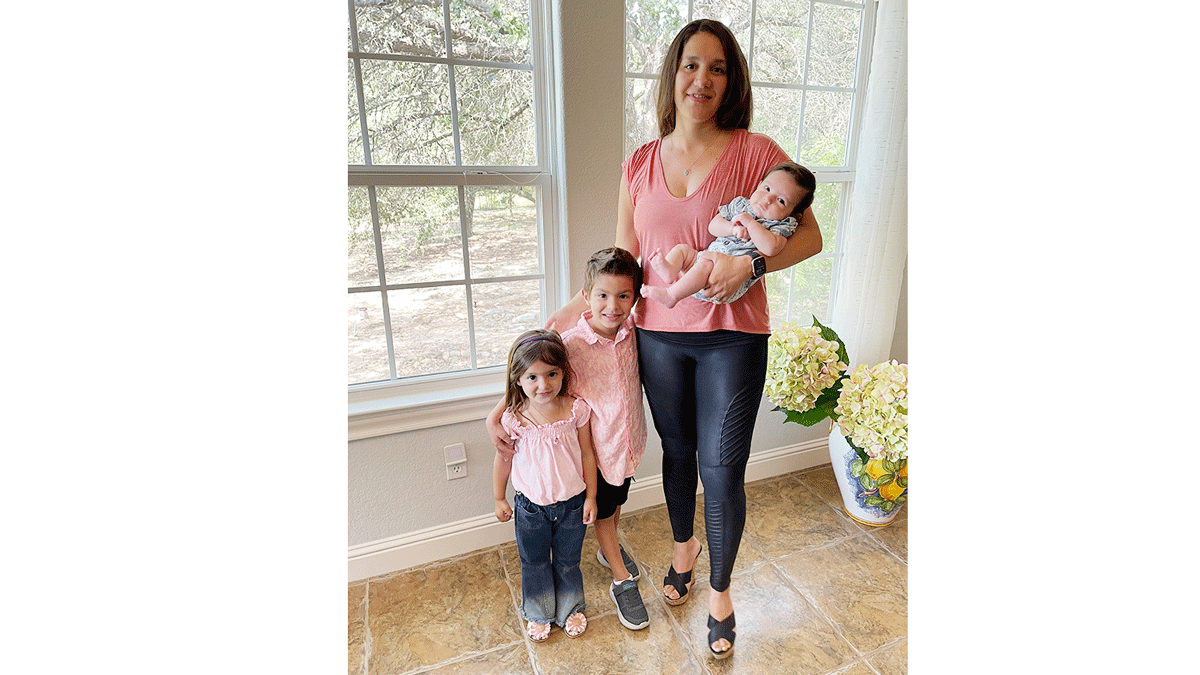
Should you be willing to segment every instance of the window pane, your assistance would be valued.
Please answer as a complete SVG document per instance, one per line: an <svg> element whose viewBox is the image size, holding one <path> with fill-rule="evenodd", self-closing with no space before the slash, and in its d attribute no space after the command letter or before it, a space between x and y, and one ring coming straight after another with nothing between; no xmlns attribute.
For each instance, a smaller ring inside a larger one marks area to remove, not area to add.
<svg viewBox="0 0 1200 675"><path fill-rule="evenodd" d="M750 130L770 136L792 158L797 157L797 130L803 93L798 90L780 89L757 85L753 88L754 102L754 114Z"/></svg>
<svg viewBox="0 0 1200 675"><path fill-rule="evenodd" d="M537 215L537 187L514 187L493 189L467 188L467 224L472 279L539 274Z"/></svg>
<svg viewBox="0 0 1200 675"><path fill-rule="evenodd" d="M540 281L525 281L474 285L472 289L473 303L473 315L477 340L478 368L507 364L508 351L516 337L526 330L543 327L544 323L541 314Z"/></svg>
<svg viewBox="0 0 1200 675"><path fill-rule="evenodd" d="M823 242L823 252L830 253L834 251L837 228L837 221L838 209L843 183L818 183L812 207L813 213L817 219Z"/></svg>
<svg viewBox="0 0 1200 675"><path fill-rule="evenodd" d="M386 380L390 378L387 348L383 318L382 297L379 292L366 292L348 294L348 383L352 384Z"/></svg>
<svg viewBox="0 0 1200 675"><path fill-rule="evenodd" d="M380 2L376 0L354 0L355 14L357 18L360 52L417 55L438 57L445 56L444 22L441 2Z"/></svg>
<svg viewBox="0 0 1200 675"><path fill-rule="evenodd" d="M534 154L535 140L534 132L532 72L518 70L463 67L455 69L463 165L531 166L535 164Z"/></svg>
<svg viewBox="0 0 1200 675"><path fill-rule="evenodd" d="M348 286L353 287L373 286L380 285L375 250L375 245L368 196L368 188L361 186L349 187L348 205Z"/></svg>
<svg viewBox="0 0 1200 675"><path fill-rule="evenodd" d="M464 279L464 272L457 187L378 187L376 191L383 252L386 284L395 284Z"/></svg>
<svg viewBox="0 0 1200 675"><path fill-rule="evenodd" d="M470 365L466 310L465 288L460 286L391 291L387 292L398 377L405 377L468 369Z"/></svg>
<svg viewBox="0 0 1200 675"><path fill-rule="evenodd" d="M857 9L818 3L815 7L813 39L808 84L821 86L854 87L855 73L858 50L860 15L861 10Z"/></svg>
<svg viewBox="0 0 1200 675"><path fill-rule="evenodd" d="M809 6L807 2L798 3L793 0L767 0L759 2L756 11L755 41L752 79L756 81L795 84L802 84L808 29Z"/></svg>
<svg viewBox="0 0 1200 675"><path fill-rule="evenodd" d="M349 62L348 83L348 116L347 120L348 138L348 164L361 164L365 162L359 110L353 69L354 62L352 58Z"/></svg>
<svg viewBox="0 0 1200 675"><path fill-rule="evenodd" d="M454 165L453 140L449 102L448 69L442 65L372 60L362 60L365 101L373 164Z"/></svg>
<svg viewBox="0 0 1200 675"><path fill-rule="evenodd" d="M626 0L626 67L629 72L642 73L657 75L668 47L676 34L687 22L688 0Z"/></svg>
<svg viewBox="0 0 1200 675"><path fill-rule="evenodd" d="M624 156L628 157L634 150L645 143L658 138L658 130L655 98L656 81L639 78L627 78L625 82L625 130Z"/></svg>
<svg viewBox="0 0 1200 675"><path fill-rule="evenodd" d="M766 279L772 329L778 328L785 320L805 326L811 325L814 314L822 323L827 323L828 304L832 265L832 258L817 258L803 261L790 268L769 274Z"/></svg>
<svg viewBox="0 0 1200 675"><path fill-rule="evenodd" d="M518 63L529 63L530 25L528 0L491 0L486 3L452 0L450 7L454 57L476 60Z"/></svg>
<svg viewBox="0 0 1200 675"><path fill-rule="evenodd" d="M693 7L692 19L714 19L722 22L730 29L744 52L750 48L750 0L694 0ZM675 33L667 36L668 42L674 38ZM745 53L746 58L750 59L750 53Z"/></svg>
<svg viewBox="0 0 1200 675"><path fill-rule="evenodd" d="M803 143L798 155L798 162L807 166L843 166L846 162L846 148L852 99L852 94L847 92L808 91L805 99Z"/></svg>

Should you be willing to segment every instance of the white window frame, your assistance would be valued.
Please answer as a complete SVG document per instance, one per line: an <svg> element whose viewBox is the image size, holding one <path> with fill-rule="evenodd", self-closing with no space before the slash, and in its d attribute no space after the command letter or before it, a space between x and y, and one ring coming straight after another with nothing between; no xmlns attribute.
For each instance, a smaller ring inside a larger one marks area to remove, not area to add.
<svg viewBox="0 0 1200 675"><path fill-rule="evenodd" d="M537 230L540 244L538 254L541 282L541 310L543 321L556 306L549 306L566 295L566 275L565 206L559 196L565 193L561 157L562 137L561 111L558 94L561 78L553 47L558 26L551 0L530 0L530 69L533 74L533 102L535 122L535 165L519 167L468 166L348 165L348 186L456 186L460 192L467 186L492 186L516 183L539 187ZM504 392L505 366L495 366L467 371L437 374L348 386L348 419L349 441L484 418ZM446 29L447 48L445 57L388 56L393 60L446 65L452 73L454 66L512 67L512 65L453 58L449 26ZM455 119L455 161L462 156ZM469 277L452 285L473 284ZM365 56L362 52L351 51L348 57ZM387 289L403 286L390 280ZM444 14L448 10L449 0L442 0Z"/></svg>

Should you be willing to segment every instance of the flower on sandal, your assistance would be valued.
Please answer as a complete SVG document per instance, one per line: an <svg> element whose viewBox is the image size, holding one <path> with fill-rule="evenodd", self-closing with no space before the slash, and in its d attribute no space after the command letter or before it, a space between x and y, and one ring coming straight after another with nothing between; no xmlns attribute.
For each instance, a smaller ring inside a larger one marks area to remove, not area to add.
<svg viewBox="0 0 1200 675"><path fill-rule="evenodd" d="M586 617L580 612L576 612L568 617L565 628L568 635L573 637L583 633L587 625Z"/></svg>
<svg viewBox="0 0 1200 675"><path fill-rule="evenodd" d="M544 624L540 624L530 620L527 625L527 632L530 638L535 641L542 641L546 639L550 633L551 627L550 623Z"/></svg>

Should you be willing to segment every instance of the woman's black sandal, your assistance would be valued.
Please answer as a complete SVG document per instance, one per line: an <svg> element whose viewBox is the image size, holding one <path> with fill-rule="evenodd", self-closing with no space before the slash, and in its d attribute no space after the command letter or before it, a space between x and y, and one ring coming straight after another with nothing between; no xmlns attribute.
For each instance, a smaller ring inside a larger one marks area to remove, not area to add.
<svg viewBox="0 0 1200 675"><path fill-rule="evenodd" d="M708 639L709 649L715 659L725 659L730 657L733 652L733 646L736 635L735 630L736 623L733 612L725 619L719 622L709 614L707 624L709 628ZM724 639L728 641L730 645L728 649L719 652L713 649L712 645L720 639Z"/></svg>
<svg viewBox="0 0 1200 675"><path fill-rule="evenodd" d="M672 586L679 596L675 600L663 594L663 600L672 606L678 606L686 602L690 589L689 585L692 581L692 577L696 563L703 548L702 544L693 562L693 569L682 573L676 572L672 564L664 580L664 586Z"/></svg>

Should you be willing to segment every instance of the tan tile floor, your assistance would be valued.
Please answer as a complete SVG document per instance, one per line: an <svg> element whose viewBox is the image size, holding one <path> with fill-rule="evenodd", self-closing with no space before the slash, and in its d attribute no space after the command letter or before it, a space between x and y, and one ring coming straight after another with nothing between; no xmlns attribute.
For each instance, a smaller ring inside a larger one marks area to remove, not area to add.
<svg viewBox="0 0 1200 675"><path fill-rule="evenodd" d="M710 658L706 646L708 554L699 558L692 600L679 607L668 606L657 592L670 561L670 526L663 506L623 515L620 528L626 550L644 570L639 586L650 615L650 627L636 632L622 628L605 589L612 576L594 560L597 546L593 533L585 539L582 562L588 605L588 632L573 641L555 626L548 641L536 644L525 638L519 613L520 567L513 543L349 584L349 675L509 675L780 674L900 675L907 672L907 510L903 510L890 526L879 528L858 525L844 514L830 467L826 465L747 485L748 517L732 585L738 629L735 654L724 662ZM702 514L697 511L696 536L704 541Z"/></svg>

